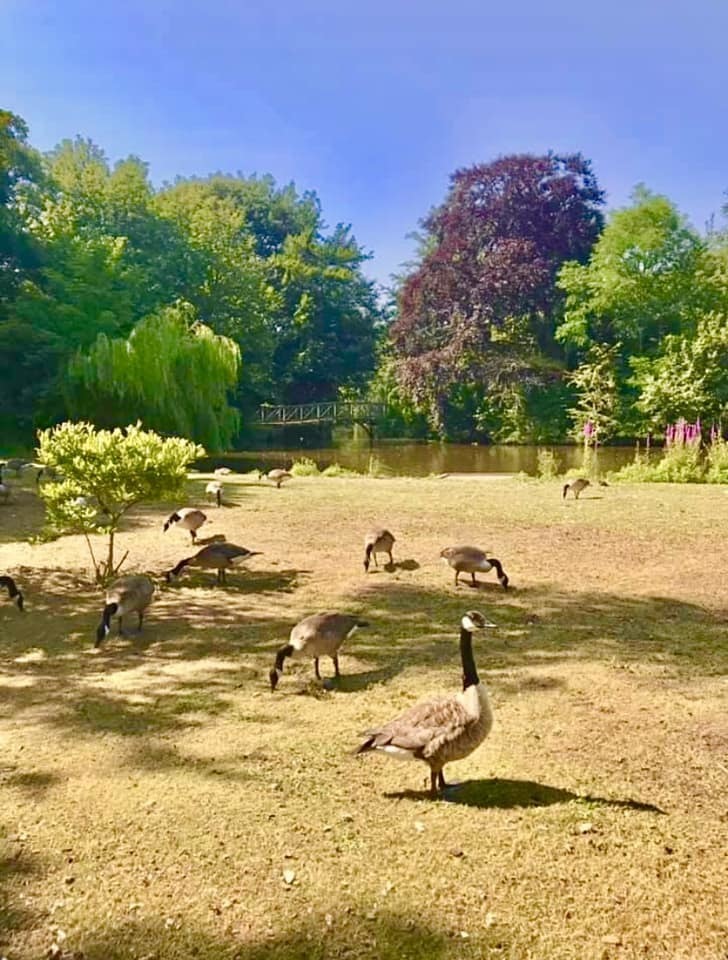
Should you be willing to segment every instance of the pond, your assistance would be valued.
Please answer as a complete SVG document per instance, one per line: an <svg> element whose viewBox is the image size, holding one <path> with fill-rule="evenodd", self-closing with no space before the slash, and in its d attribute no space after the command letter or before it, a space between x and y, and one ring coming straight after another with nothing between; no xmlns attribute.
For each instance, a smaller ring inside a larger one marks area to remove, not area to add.
<svg viewBox="0 0 728 960"><path fill-rule="evenodd" d="M246 472L258 468L289 467L295 459L306 457L313 459L322 470L333 463L361 472L367 472L371 456L376 457L381 467L395 475L406 476L424 476L448 473L528 474L536 476L538 450L549 449L557 456L560 471L581 467L583 452L581 446L521 446L431 443L420 443L405 441L380 441L371 448L366 444L345 444L335 447L308 449L276 449L247 452L235 452L203 459L196 464L199 469L208 470L225 465L239 472ZM617 469L633 460L634 447L606 447L599 450L599 469L604 472Z"/></svg>

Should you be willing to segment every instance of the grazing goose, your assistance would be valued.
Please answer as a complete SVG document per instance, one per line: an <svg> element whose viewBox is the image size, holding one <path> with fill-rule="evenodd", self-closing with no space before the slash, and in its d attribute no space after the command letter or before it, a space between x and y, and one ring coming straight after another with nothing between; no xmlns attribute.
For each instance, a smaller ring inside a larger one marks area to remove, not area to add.
<svg viewBox="0 0 728 960"><path fill-rule="evenodd" d="M578 478L564 485L562 493L562 499L565 499L570 490L573 494L575 499L578 499L581 492L591 485L590 479L582 478ZM607 482L603 480L598 481L599 486L606 487L610 486Z"/></svg>
<svg viewBox="0 0 728 960"><path fill-rule="evenodd" d="M16 585L12 577L6 575L4 576L0 576L0 587L4 587L7 588L9 599L14 600L20 612L24 609L24 600L23 595Z"/></svg>
<svg viewBox="0 0 728 960"><path fill-rule="evenodd" d="M99 647L109 632L111 619L114 615L118 617L119 634L122 635L122 616L135 612L138 616L138 632L141 632L144 613L151 601L154 591L154 585L151 579L144 575L127 575L116 580L107 589L102 619L97 629L95 647Z"/></svg>
<svg viewBox="0 0 728 960"><path fill-rule="evenodd" d="M163 531L166 532L170 526L176 524L190 532L192 544L196 543L197 531L206 521L207 517L203 512L197 509L191 508L182 508L170 515L163 526Z"/></svg>
<svg viewBox="0 0 728 960"><path fill-rule="evenodd" d="M365 549L364 568L367 572L373 555L375 565L378 566L377 557L377 553L387 553L389 556L389 563L393 565L392 549L395 539L391 532L383 528L371 530L365 537Z"/></svg>
<svg viewBox="0 0 728 960"><path fill-rule="evenodd" d="M220 507L222 502L223 483L220 481L211 481L206 485L205 492L208 498L215 499L218 507Z"/></svg>
<svg viewBox="0 0 728 960"><path fill-rule="evenodd" d="M215 569L217 573L217 582L222 585L226 583L226 570L245 561L255 555L259 555L260 551L254 551L226 542L220 542L207 545L200 550L192 557L181 560L176 566L165 574L167 582L172 582L173 578L177 577L185 567L190 566L206 569Z"/></svg>
<svg viewBox="0 0 728 960"><path fill-rule="evenodd" d="M462 616L460 634L460 650L463 673L463 691L450 696L423 701L411 707L385 725L369 730L357 753L376 751L398 758L421 760L430 766L431 795L434 800L447 785L442 774L445 764L467 757L483 742L492 728L493 716L486 688L479 680L472 650L472 634L474 630L496 626L477 611L471 611Z"/></svg>
<svg viewBox="0 0 728 960"><path fill-rule="evenodd" d="M267 474L263 474L260 470L260 480L265 476L275 484L276 488L280 489L282 483L286 480L292 478L292 474L285 470L278 468L270 469Z"/></svg>
<svg viewBox="0 0 728 960"><path fill-rule="evenodd" d="M492 569L496 570L498 579L505 591L508 589L509 579L503 569L501 562L497 558L487 556L485 551L471 546L459 546L442 549L440 555L455 571L455 585L457 586L460 572L470 573L473 585L477 584L475 572L488 572Z"/></svg>
<svg viewBox="0 0 728 960"><path fill-rule="evenodd" d="M351 636L358 627L367 627L368 623L353 615L329 612L309 616L302 620L292 628L289 643L281 647L276 654L275 664L269 675L271 690L275 691L286 657L312 657L314 661L315 675L320 681L319 662L320 656L329 656L333 661L336 678L340 677L338 658L338 652L345 639Z"/></svg>

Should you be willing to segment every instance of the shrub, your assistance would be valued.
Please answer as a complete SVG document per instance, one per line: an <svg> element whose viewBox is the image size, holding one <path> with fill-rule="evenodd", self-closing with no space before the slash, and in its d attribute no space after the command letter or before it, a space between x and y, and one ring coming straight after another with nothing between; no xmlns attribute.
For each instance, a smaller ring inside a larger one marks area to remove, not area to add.
<svg viewBox="0 0 728 960"><path fill-rule="evenodd" d="M560 474L560 465L557 457L554 452L546 449L539 449L537 455L537 475L544 480L552 480Z"/></svg>
<svg viewBox="0 0 728 960"><path fill-rule="evenodd" d="M334 463L325 468L322 474L325 477L351 477L360 475L357 471L344 467L337 463Z"/></svg>
<svg viewBox="0 0 728 960"><path fill-rule="evenodd" d="M299 477L310 476L319 476L321 472L317 464L313 459L306 457L302 457L299 459L295 460L290 470L291 475Z"/></svg>
<svg viewBox="0 0 728 960"><path fill-rule="evenodd" d="M725 440L715 435L707 453L707 470L705 479L710 483L728 483L728 444Z"/></svg>

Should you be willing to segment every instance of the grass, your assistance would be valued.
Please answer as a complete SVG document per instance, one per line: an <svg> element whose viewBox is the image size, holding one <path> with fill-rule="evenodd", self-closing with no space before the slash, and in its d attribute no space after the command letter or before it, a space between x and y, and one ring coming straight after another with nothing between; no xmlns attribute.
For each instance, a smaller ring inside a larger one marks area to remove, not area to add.
<svg viewBox="0 0 728 960"><path fill-rule="evenodd" d="M83 540L74 537L32 546L15 538L36 533L43 518L30 488L0 513L0 569L16 576L26 592L27 614L0 600L0 957L33 960L53 952L68 960L366 958L509 958L513 960L726 960L728 731L725 678L728 653L725 564L728 499L726 488L638 484L586 491L578 501L562 501L559 481L295 478L280 490L240 477L226 480L225 503L201 531L264 552L220 589L206 571L189 572L173 587L161 583L140 639L111 638L98 655L91 649L102 600L90 582ZM480 668L491 690L497 724L479 751L447 771L464 785L444 803L426 799L424 767L352 755L362 729L426 695L458 688L458 617L476 607L501 625L476 647ZM358 632L341 653L342 681L338 690L316 685L310 662L287 667L274 696L265 684L275 651L299 617L331 607L365 614L372 627ZM134 514L120 539L132 569L160 573L191 551L184 531L161 529L168 505ZM515 588L506 595L490 577L481 589L455 588L438 550L456 542L474 542L500 557ZM363 571L363 534L374 523L390 526L397 538L394 568ZM204 476L190 483L190 503L204 504Z"/></svg>

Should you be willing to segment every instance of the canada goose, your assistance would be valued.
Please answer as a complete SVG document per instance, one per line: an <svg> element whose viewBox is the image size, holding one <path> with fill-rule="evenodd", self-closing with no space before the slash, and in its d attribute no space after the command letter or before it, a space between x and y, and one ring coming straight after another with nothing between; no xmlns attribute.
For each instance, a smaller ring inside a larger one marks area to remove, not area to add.
<svg viewBox="0 0 728 960"><path fill-rule="evenodd" d="M218 507L220 507L222 503L222 499L223 483L220 481L211 481L206 485L205 492L208 497L215 499Z"/></svg>
<svg viewBox="0 0 728 960"><path fill-rule="evenodd" d="M109 632L111 617L118 616L118 622L119 634L122 634L122 617L135 611L138 616L138 632L141 632L144 613L152 598L154 591L154 584L148 576L142 575L126 575L113 582L106 591L105 604L101 622L97 629L94 647L99 647Z"/></svg>
<svg viewBox="0 0 728 960"><path fill-rule="evenodd" d="M21 612L24 608L24 600L22 592L18 589L12 577L8 576L0 576L0 587L6 587L8 592L8 598L14 601Z"/></svg>
<svg viewBox="0 0 728 960"><path fill-rule="evenodd" d="M477 584L475 572L488 572L492 569L496 570L498 579L504 589L508 589L509 579L504 570L500 561L493 557L488 557L484 551L472 546L459 546L442 549L440 555L455 571L455 585L457 586L460 572L470 573L473 585Z"/></svg>
<svg viewBox="0 0 728 960"><path fill-rule="evenodd" d="M216 476L225 476L230 475L234 472L231 468L224 466L220 466L213 471Z"/></svg>
<svg viewBox="0 0 728 960"><path fill-rule="evenodd" d="M336 678L340 677L338 658L338 652L345 639L351 636L358 627L367 627L368 623L353 615L328 612L309 616L302 620L291 629L289 643L281 647L276 654L275 664L269 675L271 690L275 691L286 657L313 657L316 678L320 680L319 661L320 656L329 656L333 661Z"/></svg>
<svg viewBox="0 0 728 960"><path fill-rule="evenodd" d="M259 555L260 551L251 551L244 547L237 546L227 542L220 542L206 545L192 557L183 559L173 568L164 575L168 583L178 576L185 567L190 566L217 570L217 584L226 584L226 568L240 564L255 555Z"/></svg>
<svg viewBox="0 0 728 960"><path fill-rule="evenodd" d="M364 568L367 572L373 555L375 565L378 566L377 557L377 553L387 553L389 556L389 563L393 565L392 548L396 540L389 530L382 528L369 531L365 538L365 549Z"/></svg>
<svg viewBox="0 0 728 960"><path fill-rule="evenodd" d="M591 481L588 479L579 477L564 485L562 493L562 499L565 499L570 490L573 494L575 499L578 499L581 492L591 485ZM598 481L599 486L607 487L609 486L607 482L603 480Z"/></svg>
<svg viewBox="0 0 728 960"><path fill-rule="evenodd" d="M442 770L447 763L467 757L483 742L492 728L493 716L486 687L479 681L472 649L472 634L474 630L496 627L479 612L471 611L462 616L460 634L460 650L463 673L463 691L451 696L426 700L411 707L385 725L369 730L357 753L375 750L398 758L422 760L430 766L431 797L435 799L439 791L447 787Z"/></svg>
<svg viewBox="0 0 728 960"><path fill-rule="evenodd" d="M260 470L260 480L265 476L275 484L276 488L280 489L282 483L286 480L292 478L292 474L285 470L278 468L270 469L267 474L263 474Z"/></svg>
<svg viewBox="0 0 728 960"><path fill-rule="evenodd" d="M163 526L163 531L166 532L170 526L176 524L190 532L192 544L196 543L197 531L206 521L207 517L203 512L197 509L191 508L181 508L170 515Z"/></svg>

